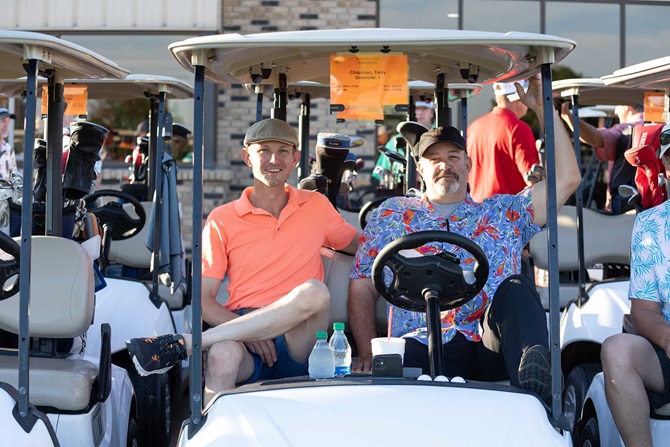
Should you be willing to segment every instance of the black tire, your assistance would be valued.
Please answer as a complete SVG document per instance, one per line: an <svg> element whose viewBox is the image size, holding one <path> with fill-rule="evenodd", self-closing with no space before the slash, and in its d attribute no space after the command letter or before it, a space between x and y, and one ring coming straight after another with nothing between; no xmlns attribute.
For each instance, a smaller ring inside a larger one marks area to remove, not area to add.
<svg viewBox="0 0 670 447"><path fill-rule="evenodd" d="M139 447L140 443L138 430L137 423L134 417L131 417L129 421L128 427L126 447Z"/></svg>
<svg viewBox="0 0 670 447"><path fill-rule="evenodd" d="M563 395L563 405L565 417L569 424L571 433L573 434L573 441L577 439L577 434L575 430L575 424L579 418L584 400L589 387L595 375L602 371L602 366L598 363L586 363L577 366L570 372L567 378Z"/></svg>
<svg viewBox="0 0 670 447"><path fill-rule="evenodd" d="M597 418L594 416L587 421L576 445L579 447L601 447Z"/></svg>
<svg viewBox="0 0 670 447"><path fill-rule="evenodd" d="M129 376L134 388L137 404L137 411L139 423L138 429L140 442L140 446L146 447L153 446L160 447L168 445L170 439L171 417L171 383L168 373L156 374L145 376L139 376L133 365L129 370Z"/></svg>

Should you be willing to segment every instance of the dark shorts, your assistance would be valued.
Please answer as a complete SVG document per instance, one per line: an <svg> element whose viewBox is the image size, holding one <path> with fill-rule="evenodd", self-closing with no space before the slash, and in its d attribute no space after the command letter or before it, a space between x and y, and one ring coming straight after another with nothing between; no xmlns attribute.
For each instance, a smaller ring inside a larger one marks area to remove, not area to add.
<svg viewBox="0 0 670 447"><path fill-rule="evenodd" d="M288 352L288 347L284 335L282 335L274 339L277 356L277 361L270 367L262 363L261 357L257 354L251 352L254 362L254 371L251 377L247 380L237 384L238 386L262 380L277 379L306 375L308 374L308 365L300 363L293 359Z"/></svg>
<svg viewBox="0 0 670 447"><path fill-rule="evenodd" d="M661 369L664 379L664 392L662 393L647 391L651 407L657 409L670 402L670 361L664 349L652 343L651 343L656 353L660 363Z"/></svg>

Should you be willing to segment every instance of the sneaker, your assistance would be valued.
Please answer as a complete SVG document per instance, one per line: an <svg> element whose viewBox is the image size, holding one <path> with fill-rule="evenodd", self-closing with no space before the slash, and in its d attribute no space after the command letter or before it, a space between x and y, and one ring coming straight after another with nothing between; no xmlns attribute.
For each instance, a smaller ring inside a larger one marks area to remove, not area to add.
<svg viewBox="0 0 670 447"><path fill-rule="evenodd" d="M138 372L142 376L146 376L152 374L159 374L165 372L180 361L187 358L185 343L184 338L178 334L170 334L161 336L149 338L135 338L126 341L127 348Z"/></svg>
<svg viewBox="0 0 670 447"><path fill-rule="evenodd" d="M547 347L540 345L534 345L526 350L521 357L518 374L520 388L534 392L550 409L552 400L551 387L551 361L549 351Z"/></svg>

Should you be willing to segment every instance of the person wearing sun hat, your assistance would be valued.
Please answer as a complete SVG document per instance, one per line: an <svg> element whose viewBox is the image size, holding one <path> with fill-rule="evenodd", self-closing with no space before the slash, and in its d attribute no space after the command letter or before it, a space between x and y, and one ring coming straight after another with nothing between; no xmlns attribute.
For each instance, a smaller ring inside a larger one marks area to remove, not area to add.
<svg viewBox="0 0 670 447"><path fill-rule="evenodd" d="M370 340L376 336L374 316L378 293L371 279L373 264L378 253L391 242L405 235L422 231L448 231L470 239L482 248L490 264L488 279L480 293L468 303L441 313L443 361L443 371L446 376L485 381L510 380L512 385L535 392L548 407L551 403L551 373L545 312L534 284L528 276L521 274L521 253L532 237L540 231L547 221L546 186L543 181L533 185L529 193L499 194L480 202L475 201L467 191L467 180L471 165L466 143L455 127L440 127L426 131L413 125L398 127L417 161L417 169L425 184L425 192L420 196L387 198L373 213L364 230L351 270L348 303L350 325L358 348L358 361L351 366L354 372L370 371L372 362ZM405 338L404 366L421 368L426 373L430 371L425 314L391 306L388 336ZM556 179L556 199L558 208L573 194L581 179L572 145L558 115L554 111L556 166L561 175ZM473 271L476 262L471 254L447 244L432 245L418 251L417 255L448 251L457 256L464 271ZM543 113L540 77L534 79L527 93L521 92L521 100L535 111L542 123Z"/></svg>
<svg viewBox="0 0 670 447"><path fill-rule="evenodd" d="M358 240L358 232L342 218L324 195L313 191L296 189L286 183L293 168L298 164L300 158L298 133L284 121L270 118L255 123L247 130L241 154L242 160L253 172L253 186L244 190L240 198L214 209L209 215L203 231L202 277L202 300L203 318L212 328L202 333L202 348L208 350L204 400L206 404L219 391L262 379L307 375L307 360L313 346L315 332L326 330L330 308L330 294L324 283L324 273L320 252L323 245L354 254ZM160 373L188 356L191 351L190 334L131 339L127 342L128 350L140 374ZM215 300L225 275L229 278L227 288L230 297L224 306ZM334 144L341 139L335 134L322 143Z"/></svg>
<svg viewBox="0 0 670 447"><path fill-rule="evenodd" d="M519 98L513 83L493 83L496 105L492 111L473 121L468 127L468 153L472 161L472 168L469 175L470 193L476 201L481 201L496 194L516 194L534 182L527 174L540 164L539 153L536 147L534 135L529 125L519 119L527 113L528 109ZM520 82L525 91L528 87L528 79Z"/></svg>
<svg viewBox="0 0 670 447"><path fill-rule="evenodd" d="M17 166L15 152L11 144L4 140L9 136L10 120L15 120L15 115L10 113L8 109L4 107L0 107L0 140L1 144L0 153L0 178L10 181L11 177L11 173L17 171Z"/></svg>
<svg viewBox="0 0 670 447"><path fill-rule="evenodd" d="M637 214L631 238L630 279L628 295L630 302L630 315L633 327L623 333L608 337L602 345L601 356L607 401L615 423L625 445L653 446L649 418L650 408L657 409L670 403L670 324L670 243L667 230L670 213L670 200ZM670 175L670 125L665 125L660 135L660 157L664 166L666 178Z"/></svg>

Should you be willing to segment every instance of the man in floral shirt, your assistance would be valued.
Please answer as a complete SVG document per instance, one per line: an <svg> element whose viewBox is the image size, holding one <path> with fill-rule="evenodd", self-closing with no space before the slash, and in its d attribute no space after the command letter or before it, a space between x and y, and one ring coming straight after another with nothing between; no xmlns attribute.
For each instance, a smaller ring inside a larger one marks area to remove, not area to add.
<svg viewBox="0 0 670 447"><path fill-rule="evenodd" d="M359 352L358 363L353 366L353 371L368 371L371 367L371 339L376 336L374 317L375 302L378 296L370 277L373 262L378 252L390 242L406 234L427 230L443 229L468 237L481 246L489 259L490 271L486 285L474 299L462 306L442 313L443 369L447 376L460 376L468 379L493 381L509 379L511 383L536 392L548 405L550 401L550 360L545 315L534 285L527 277L519 275L521 252L526 243L545 225L547 219L545 182L539 182L523 193L515 195L498 195L476 204L467 192L467 180L471 164L463 138L454 127L446 127L427 131L412 148L419 171L426 185L426 192L420 198L398 197L387 200L373 214L362 237L350 277L349 319ZM391 336L407 338L403 364L429 370L425 314L407 311L391 306L389 314L391 321ZM562 173L557 180L557 203L561 206L579 185L580 175L571 143L558 115L554 111L556 171ZM523 102L543 120L541 81L536 76L526 94L518 84L517 91ZM475 264L471 255L449 244L436 244L460 257L463 270L472 270ZM423 247L422 252L435 251L432 247Z"/></svg>
<svg viewBox="0 0 670 447"><path fill-rule="evenodd" d="M625 445L653 446L649 421L650 407L658 408L670 402L670 200L660 204L637 215L633 230L631 244L630 277L629 296L631 303L630 315L637 335L626 333L615 335L605 340L601 352L607 400L614 420ZM665 125L660 136L661 143L660 150L666 176L670 175L670 125Z"/></svg>

